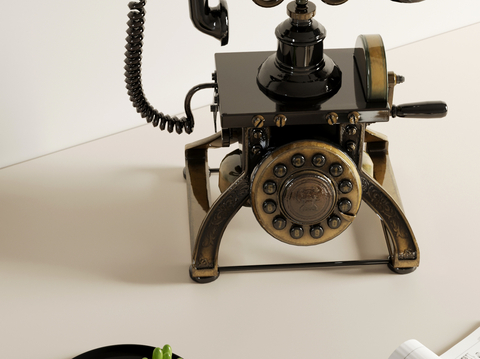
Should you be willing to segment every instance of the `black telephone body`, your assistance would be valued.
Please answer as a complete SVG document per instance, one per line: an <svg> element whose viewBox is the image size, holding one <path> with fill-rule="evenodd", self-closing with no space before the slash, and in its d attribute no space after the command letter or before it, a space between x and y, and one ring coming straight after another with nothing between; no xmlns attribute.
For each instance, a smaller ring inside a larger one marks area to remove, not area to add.
<svg viewBox="0 0 480 359"><path fill-rule="evenodd" d="M368 124L389 121L390 117L440 118L447 114L447 105L443 102L424 102L394 106L393 102L394 86L404 81L403 77L387 71L384 45L380 35L359 35L353 48L324 50L325 28L315 20L316 6L309 0L296 0L287 4L288 18L278 25L275 32L278 42L277 52L216 53L215 57L216 69L211 83L197 85L185 96L185 118L168 117L153 108L145 98L141 85L141 56L145 1L130 2L125 73L130 98L139 113L155 126L172 131L189 133L195 128L190 103L192 96L199 90L209 88L214 89L214 102L211 106L215 121L220 118L220 130L211 136L186 146L185 178L187 182L192 256L190 275L195 282L205 283L215 280L221 272L240 270L386 264L393 272L401 274L413 272L419 265L419 250L415 237L402 208L388 155L388 142L385 136L367 129ZM291 245L306 246L324 243L341 234L355 219L362 200L380 217L389 253L384 260L367 260L218 267L219 247L225 228L241 207L250 206L258 222L274 238ZM206 0L189 0L191 20L197 29L220 40L223 46L228 42L228 8L225 0L212 9ZM238 147L225 157L218 168L220 195L213 203L210 198L209 177L213 170L208 167L208 150L234 145ZM283 0L252 0L258 5L265 7L278 6ZM340 5L348 0L321 0L330 5ZM418 1L392 0L407 3Z"/></svg>

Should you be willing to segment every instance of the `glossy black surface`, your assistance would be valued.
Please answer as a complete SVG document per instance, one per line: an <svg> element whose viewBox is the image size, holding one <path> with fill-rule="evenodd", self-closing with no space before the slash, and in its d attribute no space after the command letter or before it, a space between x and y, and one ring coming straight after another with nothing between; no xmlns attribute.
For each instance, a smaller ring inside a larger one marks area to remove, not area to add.
<svg viewBox="0 0 480 359"><path fill-rule="evenodd" d="M189 0L190 17L195 27L202 32L206 34L214 37L221 41L222 46L227 44L229 39L228 24L228 9L226 0L220 0L218 6L211 8L208 5L208 0Z"/></svg>
<svg viewBox="0 0 480 359"><path fill-rule="evenodd" d="M258 85L264 94L280 105L298 104L299 102L309 105L314 105L321 102L334 95L341 86L342 73L332 60L326 57L321 67L311 66L300 71L294 71L279 62L277 55L273 54L263 63L261 68L258 73L257 80Z"/></svg>
<svg viewBox="0 0 480 359"><path fill-rule="evenodd" d="M334 111L339 115L339 123L348 123L347 114L354 110L361 114L361 122L383 122L388 121L390 113L387 103L366 104L365 98L353 55L354 49L332 49L324 51L340 68L342 72L342 86L336 94L318 105L311 105L300 101L296 104L288 105L278 104L263 93L257 85L256 77L259 66L274 52L219 53L215 55L217 74L218 91L220 102L219 110L222 128L228 128L251 127L253 115L262 115L265 119L265 126L275 126L274 117L278 114L283 114L287 117L286 126L327 123L325 117L327 113Z"/></svg>
<svg viewBox="0 0 480 359"><path fill-rule="evenodd" d="M275 28L278 41L277 53L268 57L258 70L257 81L260 88L266 95L280 104L287 104L299 101L314 103L318 103L333 95L341 87L341 71L336 65L323 51L323 41L325 37L325 28L314 20L299 22L288 19Z"/></svg>
<svg viewBox="0 0 480 359"><path fill-rule="evenodd" d="M291 104L299 101L313 103L319 103L335 94L341 86L342 72L331 59L324 54L323 44L326 34L326 29L313 18L317 7L312 2L301 5L291 1L287 7L287 13L291 16L276 27L275 34L277 38L277 49L276 54L272 54L259 68L257 76L258 85L265 94L280 104Z"/></svg>
<svg viewBox="0 0 480 359"><path fill-rule="evenodd" d="M143 345L131 344L122 344L118 345L115 345L98 348L84 353L77 356L72 359L141 359L146 358L151 359L153 351L155 347ZM173 359L179 359L179 355L173 354Z"/></svg>
<svg viewBox="0 0 480 359"><path fill-rule="evenodd" d="M323 60L323 42L325 38L326 31L323 26L313 19L305 22L296 22L291 19L287 19L277 26L275 32L278 42L277 57L279 61L287 66L296 67L307 67L321 64Z"/></svg>
<svg viewBox="0 0 480 359"><path fill-rule="evenodd" d="M419 118L440 118L445 117L448 111L448 108L446 103L439 101L433 101L431 102L427 102L411 103L393 106L392 111L392 117Z"/></svg>

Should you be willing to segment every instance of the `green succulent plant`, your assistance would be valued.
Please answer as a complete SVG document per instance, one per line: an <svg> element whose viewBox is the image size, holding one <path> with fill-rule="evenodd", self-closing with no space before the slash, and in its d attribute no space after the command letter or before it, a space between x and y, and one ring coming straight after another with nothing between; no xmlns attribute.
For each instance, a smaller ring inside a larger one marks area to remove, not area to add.
<svg viewBox="0 0 480 359"><path fill-rule="evenodd" d="M172 359L173 354L172 349L168 344L166 345L164 345L163 348L156 347L153 352L152 357L151 359ZM150 359L148 358L142 358L145 359Z"/></svg>

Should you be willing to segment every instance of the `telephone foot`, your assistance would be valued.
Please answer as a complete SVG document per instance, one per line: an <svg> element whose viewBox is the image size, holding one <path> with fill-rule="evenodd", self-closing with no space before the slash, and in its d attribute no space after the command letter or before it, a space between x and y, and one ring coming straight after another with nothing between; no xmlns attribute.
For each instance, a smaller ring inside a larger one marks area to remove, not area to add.
<svg viewBox="0 0 480 359"><path fill-rule="evenodd" d="M192 266L190 266L189 271L190 276L192 280L198 283L204 284L205 283L210 283L214 281L218 278L220 273L219 273L215 276L202 277L194 276L192 273Z"/></svg>
<svg viewBox="0 0 480 359"><path fill-rule="evenodd" d="M416 267L410 267L404 268L394 267L390 262L387 267L393 272L397 274L408 274L413 272L418 268Z"/></svg>

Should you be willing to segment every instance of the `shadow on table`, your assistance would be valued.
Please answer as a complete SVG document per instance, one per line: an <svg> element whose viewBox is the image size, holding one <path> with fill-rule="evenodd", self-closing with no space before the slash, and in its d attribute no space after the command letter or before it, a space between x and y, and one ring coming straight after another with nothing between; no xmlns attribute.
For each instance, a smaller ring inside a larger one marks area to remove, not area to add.
<svg viewBox="0 0 480 359"><path fill-rule="evenodd" d="M79 169L46 168L34 178L19 178L10 182L0 190L3 224L0 229L0 260L14 260L33 263L40 263L73 269L128 282L148 283L189 282L190 248L186 199L186 190L181 168L130 168L123 170L101 171L97 170L85 174Z"/></svg>
<svg viewBox="0 0 480 359"><path fill-rule="evenodd" d="M0 258L68 267L121 281L137 283L183 283L191 281L188 273L191 253L186 188L181 167L170 168L152 167L96 168L91 166L64 168L46 168L45 164L34 178L21 178L8 184L0 191L4 225L0 228L1 238ZM220 266L253 264L309 262L384 258L388 255L378 217L363 203L358 217L346 232L326 243L310 247L300 247L287 245L270 237L255 220L250 208L243 208L228 226L220 249L219 260ZM376 273L375 268L357 267L348 271L336 269L340 273ZM374 266L380 271L388 273L384 266ZM216 179L212 175L212 187L213 193Z"/></svg>

